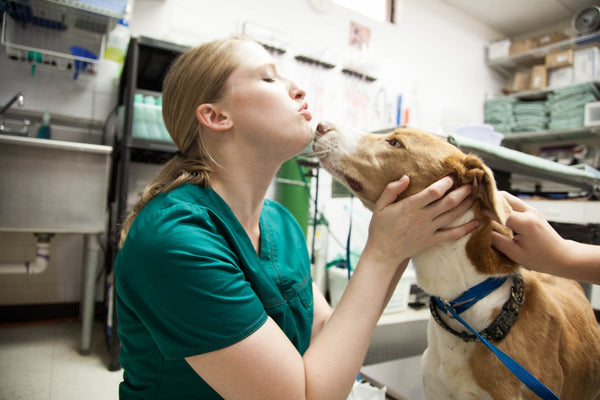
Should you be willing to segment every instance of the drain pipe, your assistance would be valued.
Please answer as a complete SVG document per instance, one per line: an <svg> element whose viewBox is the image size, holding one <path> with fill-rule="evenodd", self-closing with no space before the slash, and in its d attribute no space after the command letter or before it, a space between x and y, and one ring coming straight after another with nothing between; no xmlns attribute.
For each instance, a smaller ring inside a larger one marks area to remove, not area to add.
<svg viewBox="0 0 600 400"><path fill-rule="evenodd" d="M37 238L36 251L36 258L35 262L26 261L21 263L0 263L0 274L38 274L44 272L49 264L50 252L50 240L53 234L49 233L34 234Z"/></svg>

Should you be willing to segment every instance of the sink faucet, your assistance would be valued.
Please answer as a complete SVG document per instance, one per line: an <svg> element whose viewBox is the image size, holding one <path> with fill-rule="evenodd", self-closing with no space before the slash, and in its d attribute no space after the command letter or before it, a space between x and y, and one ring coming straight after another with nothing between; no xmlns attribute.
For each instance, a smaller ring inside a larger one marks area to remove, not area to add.
<svg viewBox="0 0 600 400"><path fill-rule="evenodd" d="M4 105L0 111L0 116L4 116L4 114L12 105L14 103L18 100L18 105L19 107L23 107L24 103L24 98L23 94L19 92Z"/></svg>
<svg viewBox="0 0 600 400"><path fill-rule="evenodd" d="M23 126L20 130L14 129L9 128L4 125L4 114L16 101L19 107L23 107L24 103L24 98L23 94L19 92L8 101L0 110L0 133L14 134L23 136L27 136L30 123L30 121L26 119L23 122Z"/></svg>

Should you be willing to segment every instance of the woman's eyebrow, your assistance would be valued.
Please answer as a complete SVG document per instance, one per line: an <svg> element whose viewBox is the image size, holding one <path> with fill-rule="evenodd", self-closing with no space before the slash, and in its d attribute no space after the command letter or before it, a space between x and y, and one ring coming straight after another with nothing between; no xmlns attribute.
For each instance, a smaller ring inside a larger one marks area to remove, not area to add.
<svg viewBox="0 0 600 400"><path fill-rule="evenodd" d="M275 63L267 63L262 65L258 68L261 70L270 70L274 72L279 72Z"/></svg>

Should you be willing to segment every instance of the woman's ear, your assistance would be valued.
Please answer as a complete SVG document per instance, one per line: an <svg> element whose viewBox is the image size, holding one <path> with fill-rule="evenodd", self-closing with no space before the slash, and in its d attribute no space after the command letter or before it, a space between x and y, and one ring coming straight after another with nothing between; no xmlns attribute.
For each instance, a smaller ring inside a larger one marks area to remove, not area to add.
<svg viewBox="0 0 600 400"><path fill-rule="evenodd" d="M196 116L199 122L203 125L213 130L220 131L228 130L233 126L233 122L230 118L228 114L219 109L217 105L210 103L205 103L198 106L196 110Z"/></svg>

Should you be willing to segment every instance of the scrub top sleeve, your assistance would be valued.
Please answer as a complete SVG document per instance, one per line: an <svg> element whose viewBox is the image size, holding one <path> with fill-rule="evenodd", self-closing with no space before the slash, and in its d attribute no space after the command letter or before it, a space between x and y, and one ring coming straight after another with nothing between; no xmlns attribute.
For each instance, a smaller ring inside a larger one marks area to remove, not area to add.
<svg viewBox="0 0 600 400"><path fill-rule="evenodd" d="M124 261L134 259L140 270L128 279L129 288L123 288L129 293L136 293L135 299L138 316L150 332L164 357L168 359L187 357L220 349L240 341L253 333L266 321L267 315L261 302L240 268L240 255L235 253L222 231L227 228L218 224L204 209L200 212L192 207L177 206L152 217L151 225L155 232L149 232L141 222L129 234L144 236L144 240L131 240L132 247L122 248Z"/></svg>

